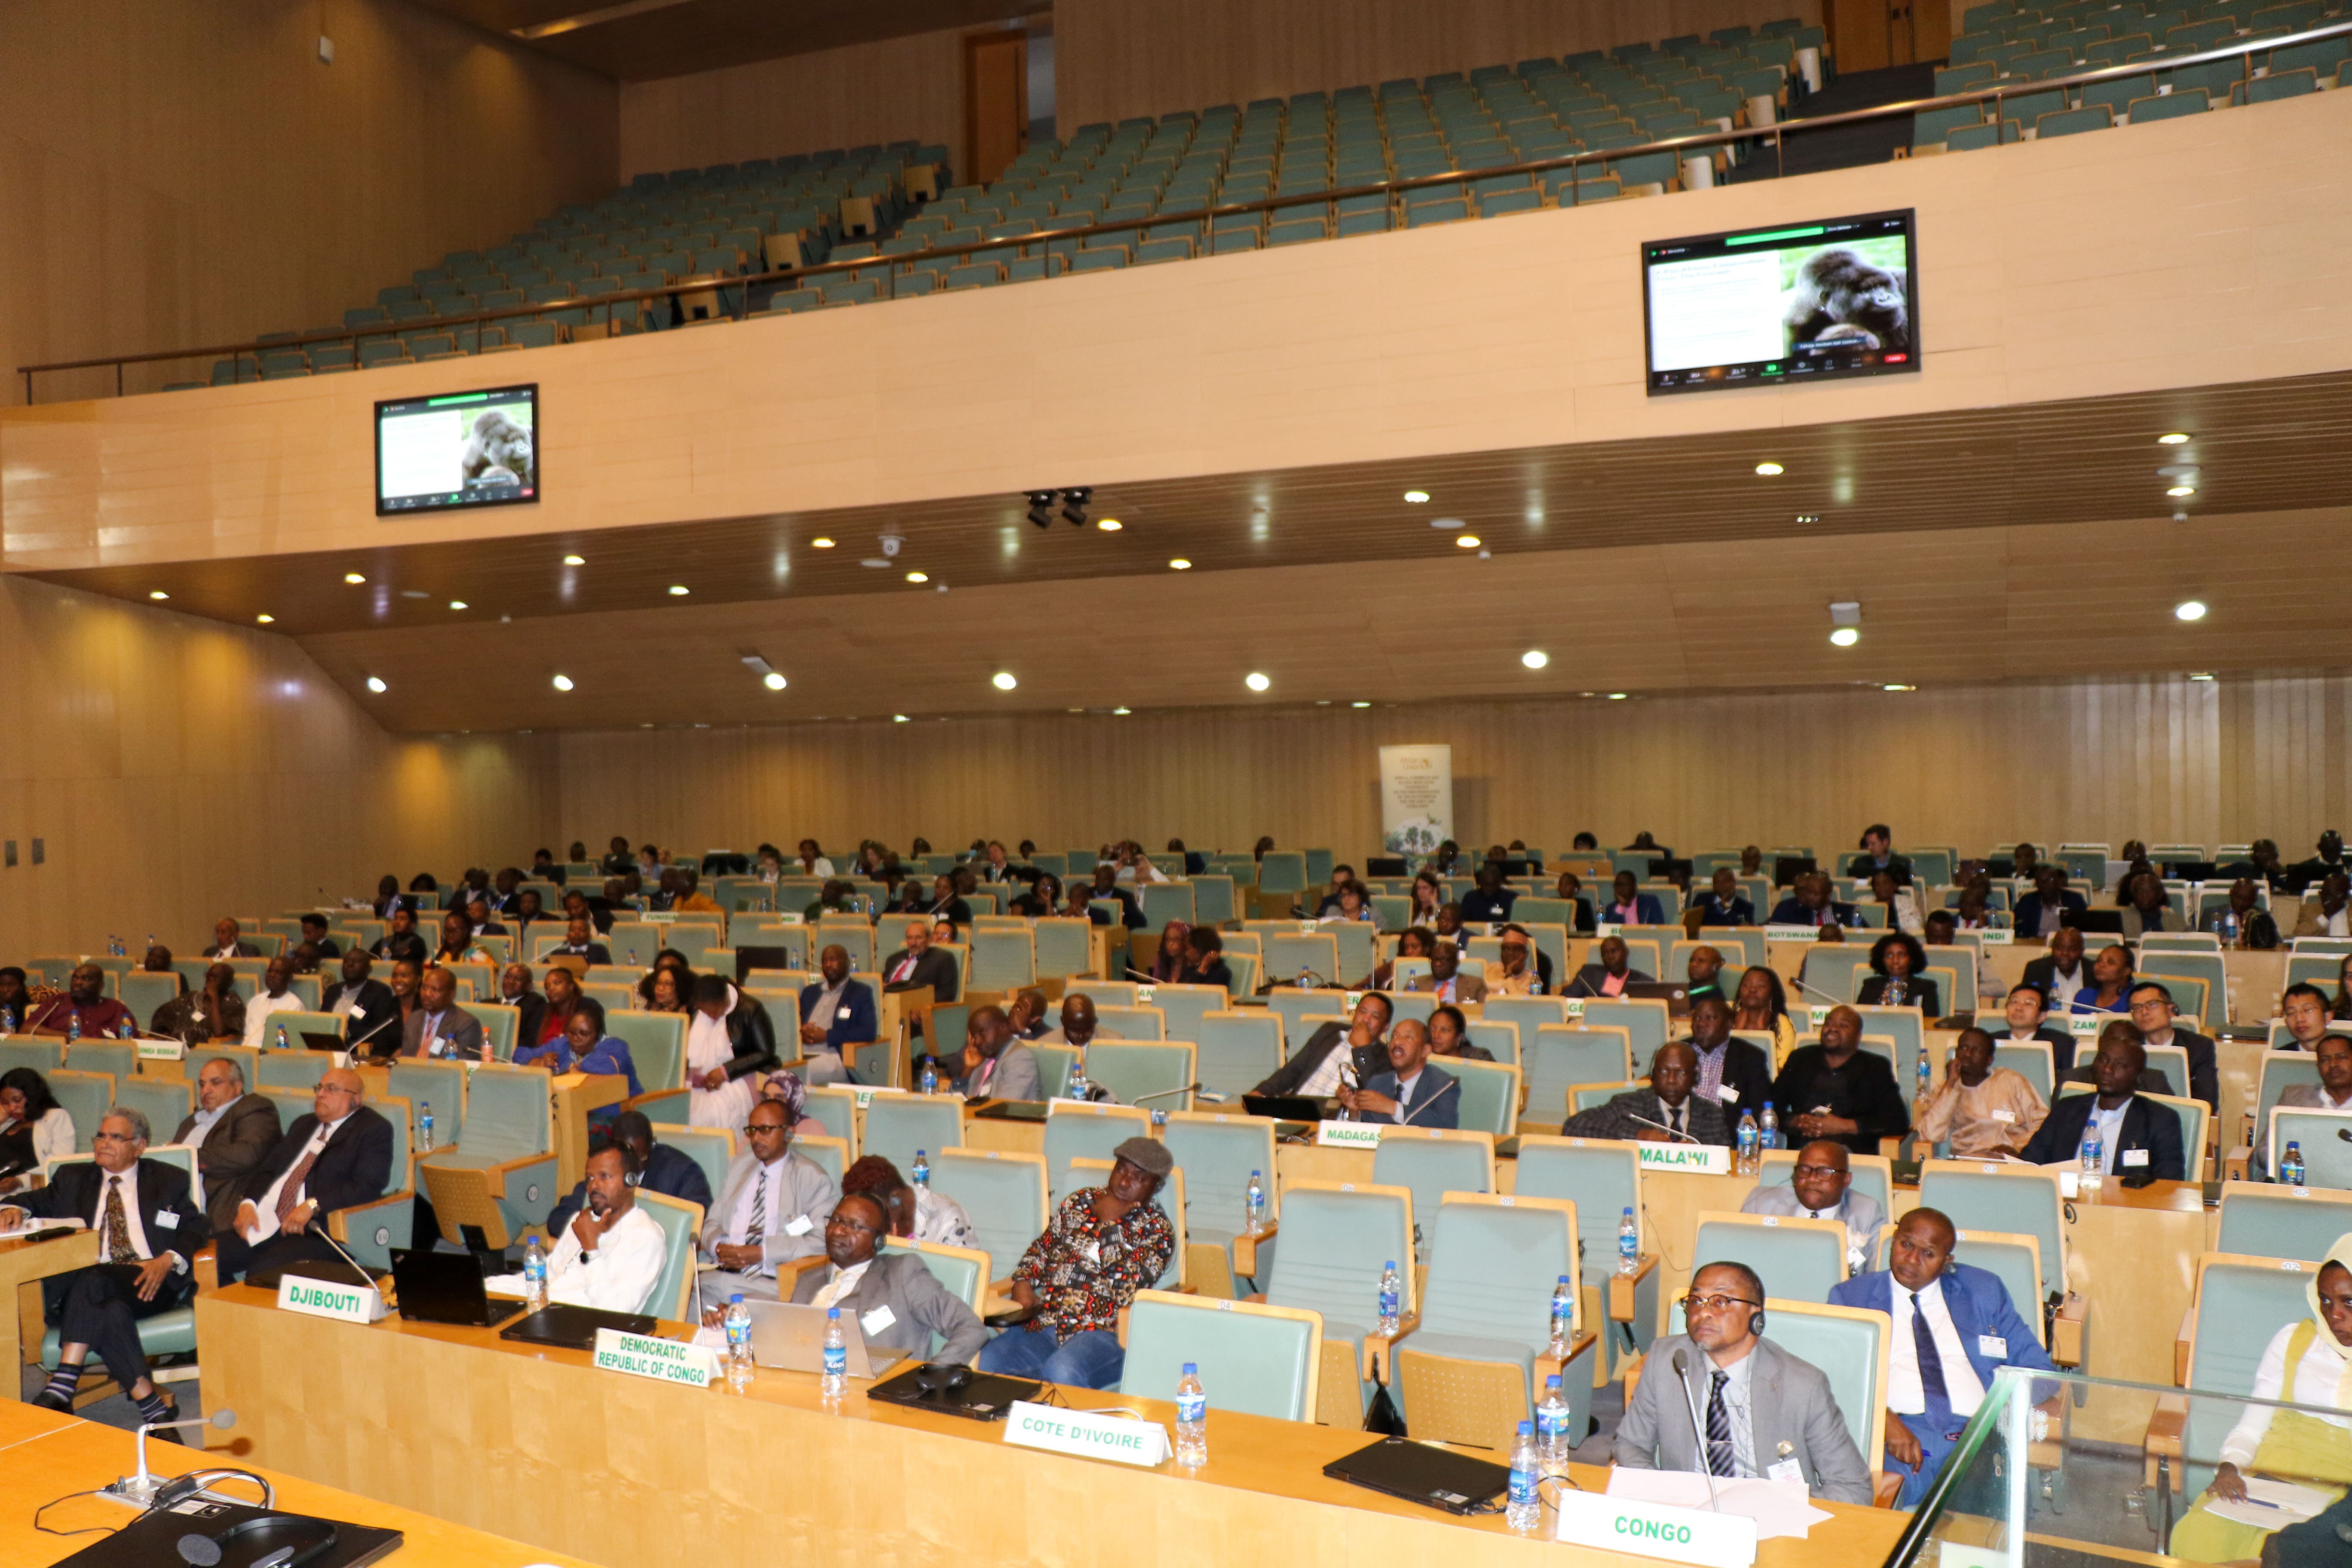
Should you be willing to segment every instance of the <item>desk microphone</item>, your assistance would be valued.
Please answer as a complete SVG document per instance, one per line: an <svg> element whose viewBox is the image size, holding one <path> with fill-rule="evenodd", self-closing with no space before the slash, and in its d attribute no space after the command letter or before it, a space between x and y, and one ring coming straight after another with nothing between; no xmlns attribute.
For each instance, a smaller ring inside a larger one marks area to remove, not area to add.
<svg viewBox="0 0 2352 1568"><path fill-rule="evenodd" d="M1798 979L1794 983L1800 989L1835 1006L1853 1005L1844 1000Z"/></svg>
<svg viewBox="0 0 2352 1568"><path fill-rule="evenodd" d="M1679 1139L1696 1145L1703 1145L1703 1142L1694 1135L1668 1125L1629 1113L1629 1118L1642 1124L1667 1132L1671 1137Z"/></svg>
<svg viewBox="0 0 2352 1568"><path fill-rule="evenodd" d="M1685 1394L1685 1406L1691 1419L1697 1447L1696 1456L1698 1468L1706 1479L1712 1510L1719 1511L1719 1500L1708 1453L1707 1441L1698 1416L1695 1393L1686 1378L1686 1352L1677 1348L1673 1359L1673 1369Z"/></svg>
<svg viewBox="0 0 2352 1568"><path fill-rule="evenodd" d="M2340 1140L2352 1144L2352 1130L2339 1127L2336 1131L2336 1135Z"/></svg>
<svg viewBox="0 0 2352 1568"><path fill-rule="evenodd" d="M395 997L390 1010L356 1040L349 1043L347 1049L354 1055L387 1024L402 1017L398 998Z"/></svg>
<svg viewBox="0 0 2352 1568"><path fill-rule="evenodd" d="M206 1417L143 1424L136 1428L137 1475L122 1478L103 1489L101 1495L129 1503L142 1510L152 1507L160 1483L148 1468L146 1440L150 1431L196 1428L208 1426L225 1430L234 1426L236 1419L234 1410L224 1408Z"/></svg>
<svg viewBox="0 0 2352 1568"><path fill-rule="evenodd" d="M1196 1081L1183 1086L1136 1097L1130 1103L1139 1105L1153 1100L1202 1092L1203 1088L1202 1083Z"/></svg>
<svg viewBox="0 0 2352 1568"><path fill-rule="evenodd" d="M358 1263L351 1255L328 1234L326 1224L328 1216L325 1211L314 1211L312 1219L306 1229L312 1232L354 1271L362 1288L373 1288L375 1284L375 1276Z"/></svg>

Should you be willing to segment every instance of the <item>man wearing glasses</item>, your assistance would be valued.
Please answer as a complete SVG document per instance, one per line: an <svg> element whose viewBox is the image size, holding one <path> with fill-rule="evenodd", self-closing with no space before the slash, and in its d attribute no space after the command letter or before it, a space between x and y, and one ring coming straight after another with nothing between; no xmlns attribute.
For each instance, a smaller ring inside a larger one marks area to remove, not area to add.
<svg viewBox="0 0 2352 1568"><path fill-rule="evenodd" d="M1853 1190L1849 1152L1843 1143L1822 1138L1801 1147L1789 1185L1758 1185L1742 1203L1742 1213L1843 1221L1846 1228L1849 1274L1861 1274L1874 1267L1885 1215L1879 1202L1869 1194Z"/></svg>
<svg viewBox="0 0 2352 1568"><path fill-rule="evenodd" d="M963 1300L946 1291L916 1253L877 1251L891 1231L882 1198L867 1191L845 1193L835 1205L824 1228L825 1265L802 1272L792 1296L795 1302L844 1309L845 1318L855 1317L867 1344L899 1351L921 1360L968 1364L989 1339L980 1319ZM936 1354L928 1353L935 1332L943 1343Z"/></svg>
<svg viewBox="0 0 2352 1568"><path fill-rule="evenodd" d="M1624 1468L1697 1470L1721 1479L1755 1478L1801 1479L1814 1497L1865 1506L1872 1502L1872 1480L1822 1371L1763 1339L1765 1290L1758 1275L1742 1264L1720 1261L1698 1269L1683 1301L1688 1332L1659 1337L1643 1362L1644 1371L1613 1439L1612 1460Z"/></svg>
<svg viewBox="0 0 2352 1568"><path fill-rule="evenodd" d="M149 1378L135 1322L184 1304L193 1292L192 1257L212 1235L204 1210L193 1201L188 1176L172 1164L142 1158L152 1136L144 1113L119 1108L105 1114L93 1139L93 1163L59 1164L50 1183L0 1208L0 1228L12 1228L25 1217L80 1219L99 1236L101 1262L43 1282L46 1317L60 1330L59 1366L34 1404L69 1412L84 1363L93 1351L117 1381L126 1385L143 1423L170 1420L176 1407Z"/></svg>
<svg viewBox="0 0 2352 1568"><path fill-rule="evenodd" d="M322 1236L328 1215L380 1197L389 1187L393 1145L391 1123L364 1103L365 1090L358 1073L346 1068L324 1071L315 1091L313 1111L298 1118L250 1179L232 1226L217 1239L217 1269L223 1283L251 1274L270 1275L299 1260L334 1261L337 1254Z"/></svg>

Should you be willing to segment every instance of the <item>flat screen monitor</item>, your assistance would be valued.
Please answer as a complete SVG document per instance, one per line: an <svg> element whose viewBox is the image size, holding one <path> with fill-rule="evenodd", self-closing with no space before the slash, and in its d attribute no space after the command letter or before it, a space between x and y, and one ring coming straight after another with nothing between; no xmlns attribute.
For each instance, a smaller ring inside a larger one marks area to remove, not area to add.
<svg viewBox="0 0 2352 1568"><path fill-rule="evenodd" d="M1643 245L1648 394L1656 395L1917 371L1920 360L1914 211L1905 210L1649 243Z"/></svg>
<svg viewBox="0 0 2352 1568"><path fill-rule="evenodd" d="M536 384L380 401L375 404L377 515L536 502L541 493Z"/></svg>

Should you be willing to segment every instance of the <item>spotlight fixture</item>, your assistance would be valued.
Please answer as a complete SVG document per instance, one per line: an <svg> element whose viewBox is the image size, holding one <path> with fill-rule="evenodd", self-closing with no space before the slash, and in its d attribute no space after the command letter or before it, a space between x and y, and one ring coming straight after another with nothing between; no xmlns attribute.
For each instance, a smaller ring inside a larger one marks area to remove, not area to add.
<svg viewBox="0 0 2352 1568"><path fill-rule="evenodd" d="M1478 535L1465 532L1456 536L1454 541L1456 547L1465 549L1477 549L1482 542Z"/></svg>
<svg viewBox="0 0 2352 1568"><path fill-rule="evenodd" d="M913 584L921 584L929 581L928 574L920 571L910 571L905 574L906 580Z"/></svg>
<svg viewBox="0 0 2352 1568"><path fill-rule="evenodd" d="M151 590L148 595L152 601L167 601L170 595L163 590Z"/></svg>
<svg viewBox="0 0 2352 1568"><path fill-rule="evenodd" d="M1882 689L1886 692L1909 692L1917 690L1916 685L1902 683L1885 683Z"/></svg>
<svg viewBox="0 0 2352 1568"><path fill-rule="evenodd" d="M1627 699L1628 694L1623 692L1611 692L1607 694L1608 700L1623 700Z"/></svg>
<svg viewBox="0 0 2352 1568"><path fill-rule="evenodd" d="M1050 490L1034 490L1024 493L1027 505L1026 521L1041 529L1050 529L1053 521L1052 513L1055 493Z"/></svg>
<svg viewBox="0 0 2352 1568"><path fill-rule="evenodd" d="M368 690L375 694L383 694L387 689L386 682L379 677L371 676L366 679L365 684Z"/></svg>
<svg viewBox="0 0 2352 1568"><path fill-rule="evenodd" d="M1098 519L1095 525L1099 531L1113 532L1121 531L1123 524L1119 520L1113 518Z"/></svg>
<svg viewBox="0 0 2352 1568"><path fill-rule="evenodd" d="M1172 559L1167 563L1171 570L1181 571L1190 570L1193 563L1188 559L1180 557Z"/></svg>
<svg viewBox="0 0 2352 1568"><path fill-rule="evenodd" d="M574 689L574 682L566 675L559 673L552 677L551 683L555 689L567 692Z"/></svg>
<svg viewBox="0 0 2352 1568"><path fill-rule="evenodd" d="M347 573L342 579L348 584L361 584L365 583L366 579L363 574L356 573Z"/></svg>
<svg viewBox="0 0 2352 1568"><path fill-rule="evenodd" d="M268 613L260 613L256 616L257 624L267 625L274 624L275 616Z"/></svg>
<svg viewBox="0 0 2352 1568"><path fill-rule="evenodd" d="M2163 434L2158 438L2158 444L2168 446L2180 446L2188 443L2191 438L2189 434L2178 432Z"/></svg>
<svg viewBox="0 0 2352 1568"><path fill-rule="evenodd" d="M1084 527L1087 523L1087 510L1091 501L1091 489L1087 487L1073 487L1061 490L1063 504L1059 515L1074 527Z"/></svg>
<svg viewBox="0 0 2352 1568"><path fill-rule="evenodd" d="M781 672L771 671L762 678L762 683L768 690L780 691L785 689L788 683L786 678Z"/></svg>
<svg viewBox="0 0 2352 1568"><path fill-rule="evenodd" d="M1520 662L1528 669L1541 669L1549 665L1549 656L1545 651L1538 649L1532 649L1522 654Z"/></svg>
<svg viewBox="0 0 2352 1568"><path fill-rule="evenodd" d="M2210 672L2192 672L2188 679L2192 681L2200 682L2213 682L2216 677Z"/></svg>
<svg viewBox="0 0 2352 1568"><path fill-rule="evenodd" d="M1434 517L1429 520L1429 526L1436 529L1448 530L1459 530L1465 526L1465 520L1454 517Z"/></svg>
<svg viewBox="0 0 2352 1568"><path fill-rule="evenodd" d="M1126 706L1118 706L1112 709L1112 715L1117 716L1129 716L1133 710Z"/></svg>
<svg viewBox="0 0 2352 1568"><path fill-rule="evenodd" d="M452 611L463 611L469 607L467 602L460 600L451 600L447 607Z"/></svg>
<svg viewBox="0 0 2352 1568"><path fill-rule="evenodd" d="M1016 677L1010 672L1001 671L992 676L992 682L998 690L1010 691L1015 689L1018 684Z"/></svg>
<svg viewBox="0 0 2352 1568"><path fill-rule="evenodd" d="M898 723L904 723L909 721L908 716L902 714L893 714L893 721Z"/></svg>
<svg viewBox="0 0 2352 1568"><path fill-rule="evenodd" d="M667 589L668 595L672 596L687 596L690 591L688 587L681 584L672 584Z"/></svg>
<svg viewBox="0 0 2352 1568"><path fill-rule="evenodd" d="M1754 470L1757 475L1763 477L1774 477L1783 473L1784 469L1781 464L1772 461L1764 461L1757 464Z"/></svg>
<svg viewBox="0 0 2352 1568"><path fill-rule="evenodd" d="M1421 489L1411 489L1403 493L1403 501L1412 504L1421 504L1428 502L1431 499L1430 493Z"/></svg>
<svg viewBox="0 0 2352 1568"><path fill-rule="evenodd" d="M2173 485L2167 489L2167 495L2171 498L2179 499L2193 496L2196 492L2193 486L2185 483Z"/></svg>
<svg viewBox="0 0 2352 1568"><path fill-rule="evenodd" d="M811 541L812 547L817 549L831 549L835 547L835 541L829 537L818 536Z"/></svg>
<svg viewBox="0 0 2352 1568"><path fill-rule="evenodd" d="M1859 629L1852 626L1842 626L1833 629L1830 636L1830 639L1833 646L1841 647L1850 647L1859 643Z"/></svg>
<svg viewBox="0 0 2352 1568"><path fill-rule="evenodd" d="M1803 513L1797 515L1795 521L1800 525L1811 525L1817 524L1822 521L1820 514Z"/></svg>
<svg viewBox="0 0 2352 1568"><path fill-rule="evenodd" d="M1263 692L1268 689L1271 684L1270 678L1261 672L1252 671L1245 678L1244 684L1251 691Z"/></svg>
<svg viewBox="0 0 2352 1568"><path fill-rule="evenodd" d="M568 566L578 566L586 564L584 557L575 554L566 554L562 559L562 563Z"/></svg>
<svg viewBox="0 0 2352 1568"><path fill-rule="evenodd" d="M1371 708L1372 704L1368 700L1355 700L1350 703L1351 708L1360 710Z"/></svg>
<svg viewBox="0 0 2352 1568"><path fill-rule="evenodd" d="M1859 640L1859 625L1861 618L1861 606L1858 601L1841 601L1830 603L1829 611L1833 629L1829 637L1834 647L1845 647L1854 646Z"/></svg>
<svg viewBox="0 0 2352 1568"><path fill-rule="evenodd" d="M2201 601L2191 599L2177 605L2174 611L2176 617L2184 622L2194 622L2203 619L2208 612L2208 605Z"/></svg>

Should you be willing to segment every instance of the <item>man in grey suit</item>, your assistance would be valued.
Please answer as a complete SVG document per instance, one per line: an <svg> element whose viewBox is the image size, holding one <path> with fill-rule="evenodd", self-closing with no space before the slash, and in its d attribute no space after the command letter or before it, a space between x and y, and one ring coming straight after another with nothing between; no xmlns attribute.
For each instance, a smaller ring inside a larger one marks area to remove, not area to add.
<svg viewBox="0 0 2352 1568"><path fill-rule="evenodd" d="M1041 1070L1034 1053L1013 1037L1006 1013L993 1005L975 1008L968 1017L963 1075L956 1080L955 1089L969 1100L993 1099L1033 1101L1045 1099Z"/></svg>
<svg viewBox="0 0 2352 1568"><path fill-rule="evenodd" d="M484 1033L480 1022L454 1003L456 979L447 969L436 965L425 971L420 982L418 1005L404 1021L400 1056L478 1061L487 1059Z"/></svg>
<svg viewBox="0 0 2352 1568"><path fill-rule="evenodd" d="M835 1184L822 1168L790 1148L793 1130L799 1121L806 1091L791 1074L776 1078L776 1092L752 1105L747 1122L748 1151L731 1163L716 1202L706 1215L701 1245L702 1259L719 1267L701 1279L701 1306L723 1306L731 1293L769 1300L779 1299L777 1268L824 1250L823 1227L838 1197Z"/></svg>
<svg viewBox="0 0 2352 1568"><path fill-rule="evenodd" d="M196 1085L197 1110L181 1122L171 1142L195 1145L207 1218L215 1233L230 1230L248 1177L260 1166L278 1142L282 1131L276 1104L266 1095L247 1093L241 1067L235 1059L221 1056L206 1061L198 1075Z"/></svg>
<svg viewBox="0 0 2352 1568"><path fill-rule="evenodd" d="M899 1351L918 1360L967 1364L987 1341L987 1331L971 1307L943 1288L916 1254L877 1251L890 1233L888 1214L877 1195L860 1191L841 1196L824 1226L825 1266L803 1270L792 1294L794 1302L843 1309L845 1317L856 1321L867 1344ZM943 1342L936 1356L929 1351L935 1332Z"/></svg>
<svg viewBox="0 0 2352 1568"><path fill-rule="evenodd" d="M1849 1274L1857 1275L1870 1271L1876 1264L1878 1238L1886 1216L1877 1200L1869 1194L1853 1190L1849 1152L1842 1142L1822 1139L1801 1146L1789 1185L1758 1185L1740 1205L1743 1213L1843 1221L1847 1230Z"/></svg>
<svg viewBox="0 0 2352 1568"><path fill-rule="evenodd" d="M1697 1271L1685 1300L1689 1332L1658 1337L1643 1362L1644 1370L1612 1441L1612 1458L1621 1468L1695 1470L1722 1478L1801 1478L1814 1497L1867 1507L1872 1501L1872 1479L1822 1371L1759 1336L1765 1326L1764 1287L1756 1274L1742 1264L1718 1261ZM1707 1433L1704 1462L1696 1434Z"/></svg>
<svg viewBox="0 0 2352 1568"><path fill-rule="evenodd" d="M1694 1093L1698 1075L1697 1056L1688 1042L1670 1042L1655 1051L1650 1071L1650 1088L1628 1090L1601 1105L1570 1115L1561 1127L1563 1136L1654 1142L1696 1142L1727 1147L1733 1142L1733 1132L1720 1105Z"/></svg>

